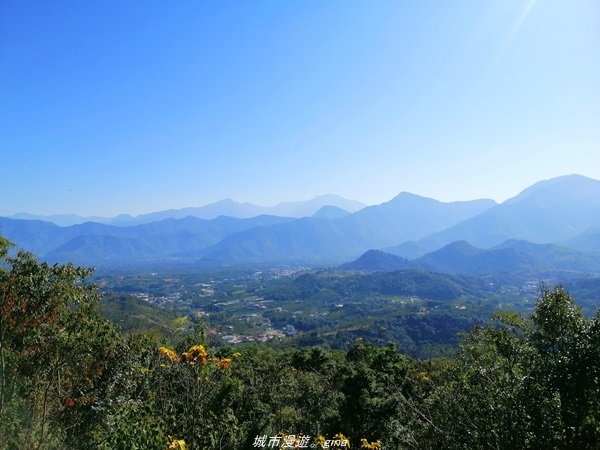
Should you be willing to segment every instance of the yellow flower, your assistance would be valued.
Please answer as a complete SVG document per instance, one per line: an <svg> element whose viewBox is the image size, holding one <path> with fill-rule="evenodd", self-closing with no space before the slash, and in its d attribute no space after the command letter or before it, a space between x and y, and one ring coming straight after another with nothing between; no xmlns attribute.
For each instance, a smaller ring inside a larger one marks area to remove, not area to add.
<svg viewBox="0 0 600 450"><path fill-rule="evenodd" d="M204 364L208 361L208 355L206 350L204 346L200 344L196 344L189 348L188 351L183 353L183 355L187 362L193 363L199 360Z"/></svg>
<svg viewBox="0 0 600 450"><path fill-rule="evenodd" d="M232 357L235 358L240 357L241 355L241 353L240 352L237 352L233 353Z"/></svg>
<svg viewBox="0 0 600 450"><path fill-rule="evenodd" d="M180 358L178 354L174 351L173 350L163 346L159 348L159 354L166 357L171 360L171 361L176 362L180 361Z"/></svg>
<svg viewBox="0 0 600 450"><path fill-rule="evenodd" d="M377 441L370 443L366 439L362 438L361 441L361 449L374 450L380 450L382 446L381 441Z"/></svg>
<svg viewBox="0 0 600 450"><path fill-rule="evenodd" d="M180 440L176 439L173 438L173 439L167 450L187 450L187 447L184 440Z"/></svg>
<svg viewBox="0 0 600 450"><path fill-rule="evenodd" d="M229 368L232 362L232 359L230 358L226 358L222 359L217 362L218 366L222 369L226 369Z"/></svg>
<svg viewBox="0 0 600 450"><path fill-rule="evenodd" d="M335 441L336 440L338 440L342 442L343 444L341 445L345 448L350 448L350 444L349 439L345 437L342 433L339 433L334 436Z"/></svg>

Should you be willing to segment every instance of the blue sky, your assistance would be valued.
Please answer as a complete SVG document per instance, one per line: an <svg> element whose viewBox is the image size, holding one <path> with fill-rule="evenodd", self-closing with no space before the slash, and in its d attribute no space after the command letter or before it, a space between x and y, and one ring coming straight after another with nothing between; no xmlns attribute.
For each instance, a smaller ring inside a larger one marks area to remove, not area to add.
<svg viewBox="0 0 600 450"><path fill-rule="evenodd" d="M200 205L226 197L267 205L331 192L370 203L380 203L405 190L446 201L488 197L502 201L538 180L575 172L600 180L600 3L596 0L396 1L102 2L34 2L2 0L0 10L0 213L68 213L111 215Z"/></svg>

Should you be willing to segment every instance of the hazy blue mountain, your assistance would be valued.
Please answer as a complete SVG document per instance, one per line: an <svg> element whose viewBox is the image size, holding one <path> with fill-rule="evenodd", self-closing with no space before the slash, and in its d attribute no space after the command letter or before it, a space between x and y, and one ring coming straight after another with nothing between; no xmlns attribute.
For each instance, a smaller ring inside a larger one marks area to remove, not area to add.
<svg viewBox="0 0 600 450"><path fill-rule="evenodd" d="M180 219L166 219L161 221L127 227L114 226L91 222L65 227L60 227L48 222L0 218L0 234L12 241L19 246L51 261L102 262L112 258L131 259L164 258L174 254L198 250L216 243L233 233L252 228L283 223L294 219L275 216L262 215L253 218L243 219L221 216L209 221L192 217Z"/></svg>
<svg viewBox="0 0 600 450"><path fill-rule="evenodd" d="M520 240L509 240L491 249L483 249L477 248L464 241L458 241L447 245L440 249L415 260L414 263L431 270L448 273L487 274L492 273L538 272L557 270L561 271L596 272L600 271L600 260L590 255L560 246L551 244L536 244Z"/></svg>
<svg viewBox="0 0 600 450"><path fill-rule="evenodd" d="M390 272L398 270L405 270L418 268L418 265L407 260L407 259L377 250L369 250L362 255L357 259L351 262L343 264L339 267L342 270L353 270L369 272L379 271L384 272Z"/></svg>
<svg viewBox="0 0 600 450"><path fill-rule="evenodd" d="M35 220L13 219L0 217L0 235L23 247L28 250L38 254L41 254L65 242L65 240L56 244L52 244L53 239L58 239L62 232L63 228L49 222Z"/></svg>
<svg viewBox="0 0 600 450"><path fill-rule="evenodd" d="M456 241L412 261L382 251L372 250L365 253L358 259L340 266L342 270L379 271L388 272L401 269L422 269L446 273L457 273L478 275L482 274L527 272L532 273L547 271L569 271L591 273L596 273L600 271L600 258L562 246L553 244L536 244L521 240L509 240L491 249L483 249L475 247L465 241Z"/></svg>
<svg viewBox="0 0 600 450"><path fill-rule="evenodd" d="M220 263L245 262L280 262L284 261L325 262L335 262L340 254L352 254L362 246L359 240L353 239L350 227L341 219L335 219L301 218L288 223L239 232L226 237L220 242L200 252L198 256L203 256L205 261Z"/></svg>
<svg viewBox="0 0 600 450"><path fill-rule="evenodd" d="M563 242L562 244L568 247L587 253L595 255L600 256L600 228L590 228L570 239Z"/></svg>
<svg viewBox="0 0 600 450"><path fill-rule="evenodd" d="M459 241L449 244L438 250L430 253L415 260L416 263L435 271L447 273L462 273L475 274L509 272L519 272L529 270L538 270L537 260L533 257L517 250L510 248L505 248L490 250L485 250L477 248L464 241Z"/></svg>
<svg viewBox="0 0 600 450"><path fill-rule="evenodd" d="M268 213L266 208L247 202L243 203L237 202L231 199L225 199L213 203L197 207L190 207L153 212L132 217L119 216L109 223L116 225L125 225L142 224L154 222L166 219L178 219L190 216L201 219L210 220L222 215L231 217L242 218L249 218Z"/></svg>
<svg viewBox="0 0 600 450"><path fill-rule="evenodd" d="M355 259L370 249L386 249L390 253L416 261L419 266L444 271L460 271L479 273L483 271L558 270L584 271L596 267L596 258L588 254L600 255L600 182L580 176L571 175L537 183L513 198L499 205L490 200L445 203L408 193L402 193L388 202L363 208L350 214L338 205L322 202L343 201L337 196L320 196L306 202L293 202L277 205L280 209L302 214L310 209L312 217L298 218L262 215L244 219L224 216L208 219L194 217L172 218L128 226L89 222L63 227L44 221L0 218L0 234L43 257L88 261L118 259L152 259L177 258L202 259L208 263L263 262L309 262L337 264ZM214 214L222 207L238 208L237 213L249 212L254 205L225 201L203 207L206 214Z"/></svg>
<svg viewBox="0 0 600 450"><path fill-rule="evenodd" d="M315 218L336 219L345 217L351 214L350 212L341 208L331 205L325 205L320 208L311 216Z"/></svg>
<svg viewBox="0 0 600 450"><path fill-rule="evenodd" d="M401 241L393 242L390 238L394 236L403 236L407 240L414 240L427 235L433 229L440 230L474 216L494 206L495 201L487 199L446 203L406 192L403 192L391 200L382 204L367 207L344 219L349 223L357 225L357 231L372 234L371 239L378 240L381 244L374 248L380 248L396 244ZM381 239L376 238L381 235Z"/></svg>
<svg viewBox="0 0 600 450"><path fill-rule="evenodd" d="M133 218L134 220L134 216L127 214L120 214L112 218L106 220L110 224L116 225L121 224L125 224L129 223ZM100 221L103 222L105 221Z"/></svg>
<svg viewBox="0 0 600 450"><path fill-rule="evenodd" d="M510 248L526 254L536 259L538 266L551 270L557 270L587 272L596 272L600 271L600 258L587 252L577 250L568 246L556 244L538 244L529 242L522 240L509 240L497 246L493 250Z"/></svg>
<svg viewBox="0 0 600 450"><path fill-rule="evenodd" d="M61 245L43 256L47 260L53 262L74 261L80 264L94 264L104 262L110 263L116 260L131 259L134 254L136 260L141 260L158 256L154 247L144 240L121 237L101 235L81 235L73 238L66 243Z"/></svg>
<svg viewBox="0 0 600 450"><path fill-rule="evenodd" d="M269 262L286 261L315 261L336 263L356 257L370 249L382 248L407 239L418 239L436 230L440 230L475 215L495 204L490 200L477 200L470 202L459 202L445 203L408 193L403 193L388 202L379 205L367 207L343 218L337 219L304 218L295 221L268 227L262 227L234 234L198 254L208 261L216 262L257 261Z"/></svg>
<svg viewBox="0 0 600 450"><path fill-rule="evenodd" d="M52 215L46 216L23 213L7 216L6 218L29 220L38 220L53 223L60 226L68 226L90 222L94 222L120 226L130 226L155 222L167 219L181 219L189 216L209 220L222 216L238 218L250 218L262 215L267 215L298 218L311 216L324 206L328 206L349 212L354 212L366 207L364 203L354 200L349 200L337 195L325 194L303 201L283 202L271 207L260 206L249 202L237 202L231 199L226 199L198 207L190 207L153 212L136 216L132 216L128 214L121 214L112 218L92 216L86 217L73 214Z"/></svg>
<svg viewBox="0 0 600 450"><path fill-rule="evenodd" d="M332 206L352 213L362 209L367 206L360 201L346 199L340 196L331 194L316 196L312 199L304 201L287 202L283 202L269 208L269 214L278 215L288 217L295 217L299 218L312 216L321 208L325 206Z"/></svg>
<svg viewBox="0 0 600 450"><path fill-rule="evenodd" d="M434 245L432 249L427 247L423 244L412 240L406 241L401 244L394 246L383 248L382 251L387 253L411 260L423 256L431 251L436 250Z"/></svg>
<svg viewBox="0 0 600 450"><path fill-rule="evenodd" d="M46 216L37 215L25 213L19 213L14 215L6 216L6 218L29 220L39 220L53 223L60 226L68 226L82 223L90 221L99 222L105 222L112 219L103 217L93 216L89 216L85 217L74 214L62 214Z"/></svg>
<svg viewBox="0 0 600 450"><path fill-rule="evenodd" d="M354 200L349 200L339 196L330 194L317 196L310 200L293 202L283 202L271 207L260 206L247 202L241 203L227 198L207 205L196 207L191 207L154 212L133 217L124 215L118 216L108 223L115 225L128 226L128 225L148 223L171 218L181 218L189 216L210 220L222 215L237 218L249 218L261 215L268 215L297 218L311 216L322 207L328 205L337 207L352 212L367 206L362 203Z"/></svg>
<svg viewBox="0 0 600 450"><path fill-rule="evenodd" d="M577 175L570 175L540 182L526 189L518 195L476 216L420 240L418 244L428 248L439 248L449 243L461 240L465 240L478 247L489 248L499 244L509 239L519 239L537 243L548 243L564 241L574 237L591 227L600 226L600 181Z"/></svg>

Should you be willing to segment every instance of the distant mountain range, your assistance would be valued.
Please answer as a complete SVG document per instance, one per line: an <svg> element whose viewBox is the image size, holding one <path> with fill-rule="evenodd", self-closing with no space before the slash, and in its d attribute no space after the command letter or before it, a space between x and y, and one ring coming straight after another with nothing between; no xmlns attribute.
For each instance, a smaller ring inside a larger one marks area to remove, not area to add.
<svg viewBox="0 0 600 450"><path fill-rule="evenodd" d="M570 175L536 183L516 196L478 215L418 241L422 247L434 250L454 241L465 240L478 247L489 248L510 239L518 239L538 243L551 243L571 239L591 228L600 226L600 181L576 175Z"/></svg>
<svg viewBox="0 0 600 450"><path fill-rule="evenodd" d="M300 262L319 265L343 263L364 256L351 264L373 270L424 268L447 272L483 273L487 271L546 270L597 270L597 259L600 255L600 182L576 174L537 183L513 198L500 204L488 199L447 203L405 192L382 204L365 207L361 203L335 196L321 196L305 202L287 202L268 209L278 214L263 214L260 206L226 200L202 207L159 212L133 218L121 217L110 224L91 222L63 227L40 220L0 218L0 233L19 245L50 261L72 260L81 264L110 264L118 262L178 260L205 264L270 263ZM211 216L224 211L236 216Z"/></svg>
<svg viewBox="0 0 600 450"><path fill-rule="evenodd" d="M229 235L246 229L283 223L295 219L263 215L252 218L240 219L223 216L210 220L188 217L181 219L167 219L151 223L125 227L89 222L63 228L48 222L0 218L0 234L22 247L51 262L62 261L73 261L80 264L107 264L112 262L157 260L170 259L172 255L204 248L218 242Z"/></svg>
<svg viewBox="0 0 600 450"><path fill-rule="evenodd" d="M27 220L32 220L49 222L61 226L67 226L84 223L85 222L92 222L105 223L113 220L110 218L95 216L89 216L85 217L74 214L64 214L45 216L26 213L19 213L17 214L5 216L5 218Z"/></svg>
<svg viewBox="0 0 600 450"><path fill-rule="evenodd" d="M202 206L160 211L134 216L123 214L111 218L94 216L85 217L73 214L43 216L24 213L15 214L6 218L32 220L39 220L53 223L60 226L67 226L91 222L95 222L121 226L128 226L149 223L166 219L173 219L184 218L189 216L209 220L222 216L227 216L237 218L249 218L264 215L299 218L312 216L325 206L349 212L355 212L367 206L359 201L346 199L337 195L328 194L317 196L307 201L283 202L271 207L265 207L246 202L242 203L230 199L226 199Z"/></svg>
<svg viewBox="0 0 600 450"><path fill-rule="evenodd" d="M491 249L476 248L465 241L458 241L449 244L440 249L413 260L409 260L395 255L375 250L369 250L356 260L342 265L339 269L346 270L354 270L366 272L392 272L398 270L408 270L421 269L445 273L478 275L500 273L537 273L549 271L560 271L596 273L600 272L600 258L565 247L552 244L534 244L526 241L508 240L503 243Z"/></svg>
<svg viewBox="0 0 600 450"><path fill-rule="evenodd" d="M337 219L305 218L272 226L252 229L230 235L215 245L199 251L196 255L206 261L215 263L268 261L272 262L297 261L306 261L316 263L331 263L359 255L367 249L384 247L403 240L420 238L474 216L496 204L491 200L481 200L446 203L408 193L403 193L388 202L379 205L367 207L357 212Z"/></svg>

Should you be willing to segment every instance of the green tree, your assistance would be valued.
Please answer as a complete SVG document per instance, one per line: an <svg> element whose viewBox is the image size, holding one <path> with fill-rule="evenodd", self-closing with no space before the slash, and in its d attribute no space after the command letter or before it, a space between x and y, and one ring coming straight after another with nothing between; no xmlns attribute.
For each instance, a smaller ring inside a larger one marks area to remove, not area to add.
<svg viewBox="0 0 600 450"><path fill-rule="evenodd" d="M586 320L567 292L560 287L544 289L532 316L526 319L512 312L496 315L496 324L477 329L464 339L459 356L449 364L437 378L425 405L435 426L425 425L422 440L430 445L451 448L598 448L600 437L598 398L600 394L598 341L598 316L591 320Z"/></svg>
<svg viewBox="0 0 600 450"><path fill-rule="evenodd" d="M98 294L94 287L81 284L91 271L71 265L50 265L38 262L30 253L19 252L13 257L8 256L9 243L3 239L0 243L0 254L2 261L0 268L0 415L0 448L64 448L66 442L72 446L82 442L101 417L96 407L104 396L104 390L115 366L114 361L118 358L120 347L119 333L98 314Z"/></svg>

